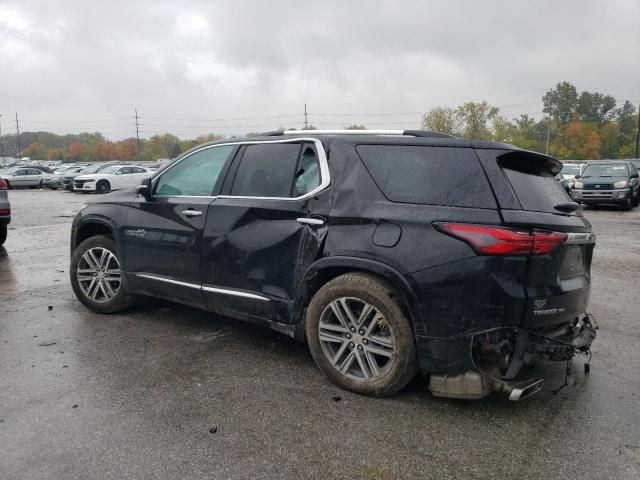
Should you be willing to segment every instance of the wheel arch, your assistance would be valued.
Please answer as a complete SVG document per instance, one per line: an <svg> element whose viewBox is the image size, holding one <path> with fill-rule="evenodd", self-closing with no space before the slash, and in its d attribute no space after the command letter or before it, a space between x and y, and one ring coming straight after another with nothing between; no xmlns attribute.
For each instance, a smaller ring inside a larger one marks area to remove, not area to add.
<svg viewBox="0 0 640 480"><path fill-rule="evenodd" d="M301 321L299 330L304 331L304 314L311 299L322 286L331 280L343 274L359 272L366 273L379 277L388 282L398 291L414 331L414 335L421 335L423 327L421 308L413 287L401 273L389 265L382 262L358 257L338 256L319 259L308 268L301 283L298 305L299 317Z"/></svg>
<svg viewBox="0 0 640 480"><path fill-rule="evenodd" d="M75 227L74 225L71 246L72 253L77 247L77 246L85 240L94 236L105 235L113 238L119 248L119 239L116 233L116 227L112 222L106 219L98 217L88 217L82 219Z"/></svg>

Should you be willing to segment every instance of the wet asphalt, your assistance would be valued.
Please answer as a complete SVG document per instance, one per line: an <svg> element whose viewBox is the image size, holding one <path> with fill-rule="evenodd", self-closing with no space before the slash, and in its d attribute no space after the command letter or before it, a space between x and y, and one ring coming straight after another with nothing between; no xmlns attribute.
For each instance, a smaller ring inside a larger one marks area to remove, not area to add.
<svg viewBox="0 0 640 480"><path fill-rule="evenodd" d="M550 391L563 383L563 364L546 364L537 373L547 378L543 392L516 404L497 394L475 402L442 400L429 395L425 379L417 377L403 392L387 399L372 399L342 391L330 384L316 367L305 346L268 330L167 302L149 299L125 314L103 316L91 313L75 300L68 279L70 225L75 211L94 196L42 190L10 191L14 217L4 249L0 248L0 479L11 479L302 478L425 479L495 478L640 479L640 211L586 210L599 239L594 258L591 309L600 325L589 375L583 372L583 357L576 360L570 385L555 394Z"/></svg>

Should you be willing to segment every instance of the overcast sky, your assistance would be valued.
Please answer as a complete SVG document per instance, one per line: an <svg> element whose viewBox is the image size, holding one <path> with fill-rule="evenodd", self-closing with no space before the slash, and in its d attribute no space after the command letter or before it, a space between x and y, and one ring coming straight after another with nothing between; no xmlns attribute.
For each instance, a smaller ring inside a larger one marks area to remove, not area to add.
<svg viewBox="0 0 640 480"><path fill-rule="evenodd" d="M525 113L541 116L541 96L558 81L571 81L581 90L599 91L638 103L640 99L640 0L552 1L347 1L172 1L0 0L0 111L4 133L16 130L12 119L18 112L24 130L46 130L61 133L99 130L114 140L135 134L132 111L139 109L142 136L170 132L186 139L208 131L226 134L303 126L304 103L308 104L310 122L320 128L340 128L355 121L371 128L418 128L419 114L437 105L454 106L469 100L485 100L497 106L509 118Z"/></svg>

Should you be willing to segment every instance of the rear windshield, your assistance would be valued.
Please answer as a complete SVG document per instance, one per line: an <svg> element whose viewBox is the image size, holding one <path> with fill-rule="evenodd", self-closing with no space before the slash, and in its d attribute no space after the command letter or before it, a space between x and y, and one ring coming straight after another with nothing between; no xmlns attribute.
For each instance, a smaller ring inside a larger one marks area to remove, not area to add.
<svg viewBox="0 0 640 480"><path fill-rule="evenodd" d="M512 159L510 162L501 162L501 166L503 171L507 177L521 205L524 210L559 213L554 207L559 204L566 203L572 201L571 199L551 172L542 165L536 165L536 162L525 160Z"/></svg>
<svg viewBox="0 0 640 480"><path fill-rule="evenodd" d="M392 145L358 145L356 150L376 183L386 198L392 202L484 208L497 208L489 183L473 150L468 148Z"/></svg>

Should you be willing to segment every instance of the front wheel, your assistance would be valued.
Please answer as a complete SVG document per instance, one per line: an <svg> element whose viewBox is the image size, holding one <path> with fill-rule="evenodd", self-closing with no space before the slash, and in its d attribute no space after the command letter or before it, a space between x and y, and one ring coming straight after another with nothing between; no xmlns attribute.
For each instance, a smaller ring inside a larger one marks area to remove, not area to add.
<svg viewBox="0 0 640 480"><path fill-rule="evenodd" d="M634 202L633 198L631 194L626 200L623 206L623 209L627 211L631 210L635 205L635 200Z"/></svg>
<svg viewBox="0 0 640 480"><path fill-rule="evenodd" d="M135 299L125 291L122 282L122 275L118 253L115 243L110 237L102 236L96 236L83 241L72 254L70 269L70 278L72 287L77 299L91 310L100 313L115 313L130 307Z"/></svg>
<svg viewBox="0 0 640 480"><path fill-rule="evenodd" d="M0 245L3 245L6 240L8 232L8 227L5 225L0 225Z"/></svg>
<svg viewBox="0 0 640 480"><path fill-rule="evenodd" d="M395 289L379 278L363 273L353 273L340 276L324 285L312 298L306 316L306 336L312 356L323 372L338 386L356 393L382 397L394 394L405 386L415 375L418 369L417 352L411 324L403 310L400 298Z"/></svg>

